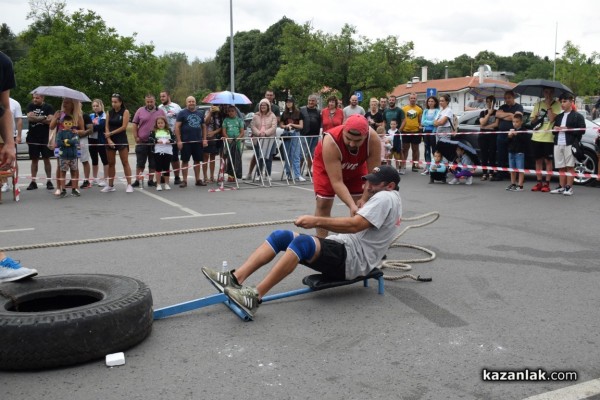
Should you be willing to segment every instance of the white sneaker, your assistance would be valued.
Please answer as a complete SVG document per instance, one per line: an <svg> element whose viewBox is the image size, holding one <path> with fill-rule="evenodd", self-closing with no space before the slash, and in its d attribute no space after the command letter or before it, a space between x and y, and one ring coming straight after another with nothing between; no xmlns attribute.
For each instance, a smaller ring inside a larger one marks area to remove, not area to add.
<svg viewBox="0 0 600 400"><path fill-rule="evenodd" d="M157 184L156 187L156 191L162 191L163 189L161 184Z"/></svg>
<svg viewBox="0 0 600 400"><path fill-rule="evenodd" d="M564 190L563 195L566 196L572 196L573 194L573 189L574 188L570 187L569 188Z"/></svg>
<svg viewBox="0 0 600 400"><path fill-rule="evenodd" d="M400 168L399 173L399 175L405 175L406 171L406 168Z"/></svg>
<svg viewBox="0 0 600 400"><path fill-rule="evenodd" d="M164 186L164 190L171 190L171 186L170 188L169 184L165 183Z"/></svg>
<svg viewBox="0 0 600 400"><path fill-rule="evenodd" d="M565 191L566 190L562 187L560 186L550 191L551 194L563 194Z"/></svg>
<svg viewBox="0 0 600 400"><path fill-rule="evenodd" d="M448 184L453 185L459 184L459 180L455 178L452 179L452 180L448 182Z"/></svg>
<svg viewBox="0 0 600 400"><path fill-rule="evenodd" d="M7 182L3 184L1 188L1 191L4 192L8 192L9 189L8 184Z"/></svg>
<svg viewBox="0 0 600 400"><path fill-rule="evenodd" d="M132 186L133 185L128 184L126 189L126 193L133 193L134 191L134 190Z"/></svg>
<svg viewBox="0 0 600 400"><path fill-rule="evenodd" d="M31 277L37 275L37 270L33 269L26 268L21 266L19 262L12 259L8 257L3 258L5 259L0 260L0 283L5 282L10 282L17 281Z"/></svg>
<svg viewBox="0 0 600 400"><path fill-rule="evenodd" d="M117 190L112 186L106 185L106 187L105 185L101 191L102 193L113 192Z"/></svg>
<svg viewBox="0 0 600 400"><path fill-rule="evenodd" d="M472 185L473 181L473 178L472 177L468 177L466 180L466 185Z"/></svg>
<svg viewBox="0 0 600 400"><path fill-rule="evenodd" d="M299 175L296 179L297 181L302 182L306 182L306 179L304 177L300 176Z"/></svg>
<svg viewBox="0 0 600 400"><path fill-rule="evenodd" d="M106 187L107 185L106 181L102 179L103 180L99 180L97 184L100 187Z"/></svg>

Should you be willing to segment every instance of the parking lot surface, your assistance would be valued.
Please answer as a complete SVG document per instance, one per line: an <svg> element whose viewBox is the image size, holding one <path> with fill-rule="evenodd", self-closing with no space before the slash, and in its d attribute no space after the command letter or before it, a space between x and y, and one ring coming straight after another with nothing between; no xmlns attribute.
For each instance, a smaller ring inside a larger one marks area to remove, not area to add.
<svg viewBox="0 0 600 400"><path fill-rule="evenodd" d="M600 378L600 335L598 221L600 189L577 186L573 197L530 192L531 180L522 193L504 191L507 182L480 182L477 177L472 186L428 184L428 178L408 171L400 183L405 217L438 210L442 217L433 225L408 231L401 241L425 246L438 253L434 262L414 265L413 273L434 278L429 284L406 280L386 283L385 296L359 284L262 304L253 322L244 322L221 304L155 321L151 335L139 345L125 351L126 365L107 369L103 360L65 368L35 372L0 372L4 399L222 399L227 398L318 399L521 399ZM84 190L81 198L55 199L48 190L23 191L19 203L13 203L6 192L0 211L0 247L124 236L246 223L287 220L313 212L314 198L310 184L259 189L243 183L239 190L209 193L205 186L159 192L146 189L127 194L122 183L114 193L100 193L98 188ZM295 229L285 224L56 247L10 251L9 255L43 274L100 273L133 276L150 285L155 309L212 294L214 290L199 270L203 266L219 267L224 259L234 268L274 229ZM483 370L520 370L577 371L577 382L489 382L482 379ZM302 287L301 278L313 272L302 266L273 290L273 294ZM411 250L390 249L388 259L416 258L422 255ZM348 209L337 201L333 215L346 215ZM247 282L254 285L265 274L262 269ZM27 162L21 162L21 171L28 170Z"/></svg>

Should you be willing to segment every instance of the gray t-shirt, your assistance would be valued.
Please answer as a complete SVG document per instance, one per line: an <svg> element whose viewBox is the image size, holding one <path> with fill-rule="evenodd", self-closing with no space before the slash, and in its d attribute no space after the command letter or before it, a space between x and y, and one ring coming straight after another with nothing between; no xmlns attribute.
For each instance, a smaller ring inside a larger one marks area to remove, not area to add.
<svg viewBox="0 0 600 400"><path fill-rule="evenodd" d="M347 250L346 265L346 279L348 280L368 274L372 269L378 267L389 246L399 233L402 213L402 205L399 191L392 191L382 191L375 194L357 213L363 217L371 223L372 227L355 234L341 234L331 235L326 238L345 244Z"/></svg>

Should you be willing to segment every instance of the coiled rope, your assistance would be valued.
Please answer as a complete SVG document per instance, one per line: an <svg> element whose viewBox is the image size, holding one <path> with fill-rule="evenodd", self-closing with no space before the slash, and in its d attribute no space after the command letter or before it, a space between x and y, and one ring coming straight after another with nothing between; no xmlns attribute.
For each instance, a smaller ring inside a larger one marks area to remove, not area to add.
<svg viewBox="0 0 600 400"><path fill-rule="evenodd" d="M174 231L156 232L128 235L58 242L54 242L6 247L0 248L4 252L48 248L107 242L160 237L196 233L247 228L264 226L277 225L293 224L295 220L276 220L256 223L237 224L209 227L178 230ZM429 257L424 258L401 260L384 260L380 268L401 271L408 271L412 269L410 263L422 263L431 261L436 258L436 253L424 247L416 245L398 242L399 238L410 229L422 227L429 225L436 221L440 216L439 212L435 211L418 216L401 219L404 222L410 222L432 217L431 219L420 224L410 225L404 228L396 237L388 248L395 248L402 247L420 250L429 255ZM431 278L423 278L409 274L401 275L384 275L384 279L389 280L398 280L408 278L419 281L431 281Z"/></svg>

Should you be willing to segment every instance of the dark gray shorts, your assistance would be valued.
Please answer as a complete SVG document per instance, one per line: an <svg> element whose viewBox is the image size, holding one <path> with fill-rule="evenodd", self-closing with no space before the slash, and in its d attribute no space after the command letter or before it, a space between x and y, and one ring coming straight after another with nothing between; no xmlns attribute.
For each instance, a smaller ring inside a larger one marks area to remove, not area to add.
<svg viewBox="0 0 600 400"><path fill-rule="evenodd" d="M311 264L301 261L300 263L327 276L328 279L339 281L346 280L345 273L346 268L345 263L347 252L345 247L342 243L329 239L318 238L321 246L320 256Z"/></svg>

